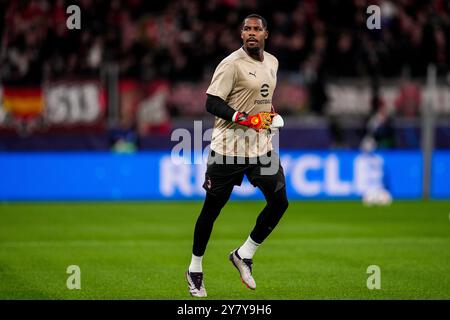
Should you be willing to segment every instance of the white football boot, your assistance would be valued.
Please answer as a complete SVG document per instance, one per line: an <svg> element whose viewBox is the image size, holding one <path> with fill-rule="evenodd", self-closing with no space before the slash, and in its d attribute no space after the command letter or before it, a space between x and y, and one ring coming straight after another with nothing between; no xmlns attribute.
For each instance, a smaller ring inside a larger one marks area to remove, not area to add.
<svg viewBox="0 0 450 320"><path fill-rule="evenodd" d="M256 289L256 285L255 281L252 276L252 266L253 262L252 259L242 259L238 254L238 249L234 249L231 253L230 252L229 259L233 264L239 272L242 281L249 289L254 290Z"/></svg>

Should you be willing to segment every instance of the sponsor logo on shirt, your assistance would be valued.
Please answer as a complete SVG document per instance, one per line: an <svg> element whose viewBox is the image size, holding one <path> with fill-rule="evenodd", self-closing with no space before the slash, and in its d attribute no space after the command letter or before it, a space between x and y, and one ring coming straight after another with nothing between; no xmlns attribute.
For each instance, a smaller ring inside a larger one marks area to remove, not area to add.
<svg viewBox="0 0 450 320"><path fill-rule="evenodd" d="M263 84L261 87L260 92L262 97L266 98L269 94L269 85L267 84Z"/></svg>

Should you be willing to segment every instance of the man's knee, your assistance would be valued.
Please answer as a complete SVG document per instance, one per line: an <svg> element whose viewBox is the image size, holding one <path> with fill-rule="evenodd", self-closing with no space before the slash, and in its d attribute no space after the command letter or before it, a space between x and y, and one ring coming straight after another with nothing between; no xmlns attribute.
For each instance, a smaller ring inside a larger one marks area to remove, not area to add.
<svg viewBox="0 0 450 320"><path fill-rule="evenodd" d="M277 191L272 199L273 200L267 203L276 210L279 214L283 214L287 209L289 205L289 201L288 201L285 188L280 189L282 190Z"/></svg>
<svg viewBox="0 0 450 320"><path fill-rule="evenodd" d="M288 209L289 205L289 200L288 202L287 198L283 199L280 203L280 209L283 213Z"/></svg>
<svg viewBox="0 0 450 320"><path fill-rule="evenodd" d="M287 199L285 197L284 199L280 199L276 204L277 210L280 214L283 214L287 209L289 205L289 203Z"/></svg>

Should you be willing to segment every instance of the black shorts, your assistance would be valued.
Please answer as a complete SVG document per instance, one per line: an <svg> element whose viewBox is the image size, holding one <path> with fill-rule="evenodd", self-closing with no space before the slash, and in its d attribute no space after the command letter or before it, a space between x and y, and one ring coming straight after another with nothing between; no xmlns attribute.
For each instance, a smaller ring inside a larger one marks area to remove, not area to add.
<svg viewBox="0 0 450 320"><path fill-rule="evenodd" d="M272 151L265 155L257 158L248 158L226 157L211 150L208 159L207 169L205 175L205 180L203 187L207 192L217 197L228 196L235 185L240 186L245 174L249 181L254 187L259 187L263 192L265 196L268 193L273 193L285 187L285 178L283 169L280 162L279 155Z"/></svg>

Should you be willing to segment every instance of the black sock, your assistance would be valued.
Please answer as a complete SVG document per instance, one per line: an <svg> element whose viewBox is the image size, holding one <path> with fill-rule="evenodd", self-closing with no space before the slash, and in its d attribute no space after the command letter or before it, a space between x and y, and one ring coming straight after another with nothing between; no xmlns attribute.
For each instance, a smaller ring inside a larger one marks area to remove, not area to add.
<svg viewBox="0 0 450 320"><path fill-rule="evenodd" d="M197 256L203 256L213 228L214 223L228 199L228 197L221 199L209 193L207 193L202 210L198 218L195 226L193 248L193 254Z"/></svg>

